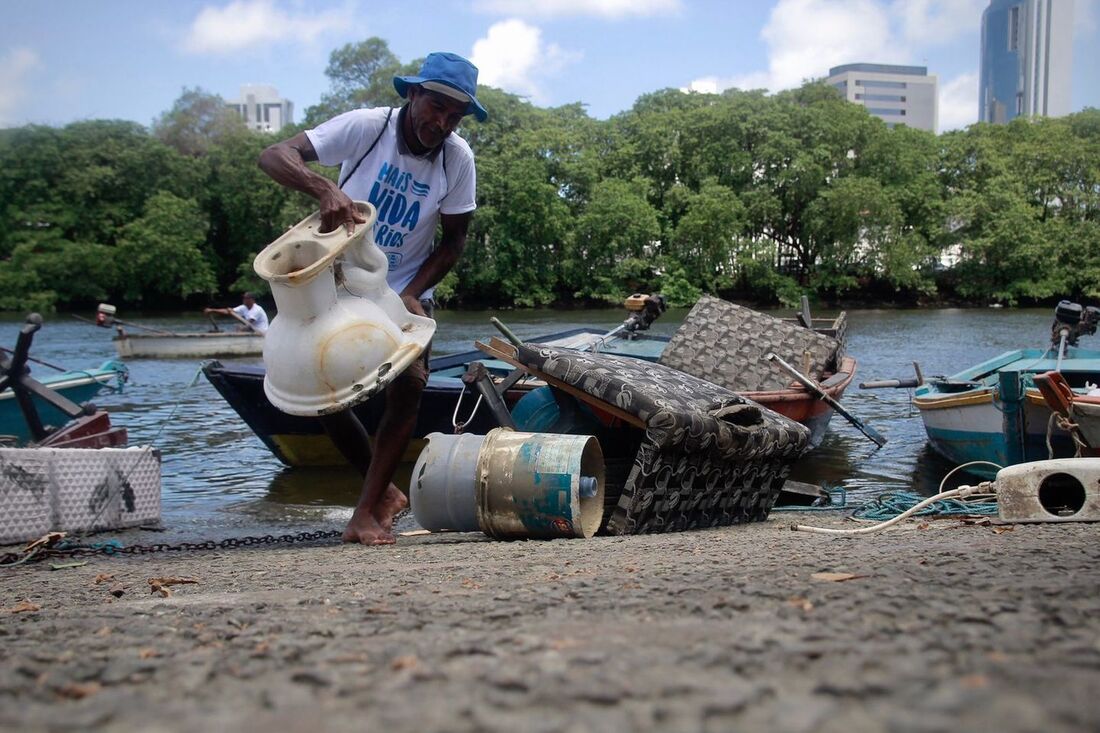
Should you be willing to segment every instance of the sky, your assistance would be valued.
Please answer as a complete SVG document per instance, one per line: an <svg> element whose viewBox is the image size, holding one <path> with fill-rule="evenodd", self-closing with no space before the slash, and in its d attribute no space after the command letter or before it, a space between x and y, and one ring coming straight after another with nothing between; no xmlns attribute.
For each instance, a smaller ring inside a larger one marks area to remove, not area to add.
<svg viewBox="0 0 1100 733"><path fill-rule="evenodd" d="M584 102L589 114L601 120L630 108L640 95L668 87L715 92L732 86L777 91L826 74L831 66L857 62L920 64L939 77L939 130L959 128L976 121L980 17L989 0L407 0L4 0L0 0L0 127L38 124L61 125L84 119L126 119L149 125L188 88L197 87L228 99L237 98L241 84L270 84L295 105L295 120L330 87L324 72L331 50L378 35L403 62L443 49L468 56L480 67L480 81L519 95L542 107ZM1100 0L1053 0L1075 3L1072 108L1100 107Z"/></svg>

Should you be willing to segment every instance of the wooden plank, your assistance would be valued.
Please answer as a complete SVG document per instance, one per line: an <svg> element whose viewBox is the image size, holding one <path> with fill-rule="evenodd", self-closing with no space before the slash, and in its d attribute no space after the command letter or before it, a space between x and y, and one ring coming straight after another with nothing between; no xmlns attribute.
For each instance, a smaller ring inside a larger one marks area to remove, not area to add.
<svg viewBox="0 0 1100 733"><path fill-rule="evenodd" d="M539 370L519 362L515 355L516 351L510 344L495 337L487 344L475 341L475 347L487 354L520 368L524 369L535 376L545 381L550 386L557 388L581 401L618 418L636 427L644 429L648 426L641 418L618 407L592 396L578 388Z"/></svg>
<svg viewBox="0 0 1100 733"><path fill-rule="evenodd" d="M787 479L781 488L777 504L789 506L794 505L808 506L820 499L825 499L828 504L829 495L824 489L816 485Z"/></svg>
<svg viewBox="0 0 1100 733"><path fill-rule="evenodd" d="M798 319L805 328L813 329L813 318L812 318L809 306L808 297L803 294L800 299L800 310L797 316Z"/></svg>

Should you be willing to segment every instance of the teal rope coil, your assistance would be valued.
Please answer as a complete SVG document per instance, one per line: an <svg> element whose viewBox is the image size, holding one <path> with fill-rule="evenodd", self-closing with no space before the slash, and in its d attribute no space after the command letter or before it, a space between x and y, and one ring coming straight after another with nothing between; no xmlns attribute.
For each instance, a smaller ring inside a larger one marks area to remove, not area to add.
<svg viewBox="0 0 1100 733"><path fill-rule="evenodd" d="M888 520L906 511L927 498L913 492L903 491L895 491L885 493L857 507L852 514L853 519L868 520L877 522ZM917 512L913 516L937 515L942 516L962 516L973 515L990 516L998 514L998 506L994 495L979 495L967 500L951 499L940 500Z"/></svg>

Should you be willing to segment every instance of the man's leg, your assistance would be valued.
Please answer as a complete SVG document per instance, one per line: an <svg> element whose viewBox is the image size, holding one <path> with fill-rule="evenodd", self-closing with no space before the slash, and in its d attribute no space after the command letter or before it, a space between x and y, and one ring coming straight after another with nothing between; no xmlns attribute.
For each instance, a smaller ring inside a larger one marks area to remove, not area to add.
<svg viewBox="0 0 1100 733"><path fill-rule="evenodd" d="M427 381L427 369L423 359L419 359L394 380L386 391L386 404L377 432L373 454L367 468L362 495L342 538L346 541L372 545L394 543L394 538L391 532L393 517L407 505L407 499L392 483L393 476L408 446L416 425L421 396Z"/></svg>

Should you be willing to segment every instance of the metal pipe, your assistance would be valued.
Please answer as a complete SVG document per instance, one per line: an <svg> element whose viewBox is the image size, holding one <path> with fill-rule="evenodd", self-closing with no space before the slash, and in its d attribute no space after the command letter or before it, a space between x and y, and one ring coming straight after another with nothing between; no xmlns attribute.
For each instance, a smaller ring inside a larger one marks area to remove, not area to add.
<svg viewBox="0 0 1100 733"><path fill-rule="evenodd" d="M493 325L502 333L508 341L518 348L524 343L504 324L497 317L491 317L489 322Z"/></svg>
<svg viewBox="0 0 1100 733"><path fill-rule="evenodd" d="M1060 332L1060 339L1057 362L1055 371L1060 373L1062 362L1065 352L1067 338L1069 333L1068 329L1062 329Z"/></svg>
<svg viewBox="0 0 1100 733"><path fill-rule="evenodd" d="M466 384L473 384L485 401L488 408L500 426L515 429L516 425L488 371L482 362L476 361L470 363L461 380Z"/></svg>

